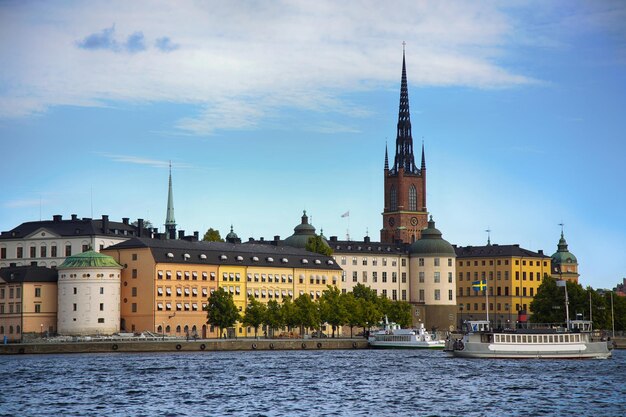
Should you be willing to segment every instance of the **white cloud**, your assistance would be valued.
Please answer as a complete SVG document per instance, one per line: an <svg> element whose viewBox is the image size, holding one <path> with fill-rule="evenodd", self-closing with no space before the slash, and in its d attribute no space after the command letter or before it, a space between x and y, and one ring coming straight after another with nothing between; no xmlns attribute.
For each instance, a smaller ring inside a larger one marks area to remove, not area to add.
<svg viewBox="0 0 626 417"><path fill-rule="evenodd" d="M165 160L160 160L152 159L144 157L128 155L122 155L102 153L101 155L106 158L111 159L112 161L131 164L140 165L144 165L149 166L155 168L168 168L170 165L174 168L182 169L183 168L190 168L193 166L188 164L182 163L178 163Z"/></svg>
<svg viewBox="0 0 626 417"><path fill-rule="evenodd" d="M5 63L0 80L0 117L14 117L37 113L58 105L92 106L115 102L166 102L198 104L201 111L183 118L176 124L179 129L194 134L207 134L219 129L250 129L279 109L290 106L318 111L345 112L354 117L367 114L367 109L353 109L341 94L368 89L375 85L397 83L399 78L401 41L407 41L407 63L411 85L457 85L481 88L508 87L536 82L532 78L500 66L497 61L513 31L506 15L490 4L399 2L390 7L382 2L368 1L359 3L303 2L255 2L163 3L90 2L61 7L39 3L24 5L11 3L0 6L0 13L5 16L0 34L0 55ZM127 39L137 41L136 54L121 54L109 47Z"/></svg>

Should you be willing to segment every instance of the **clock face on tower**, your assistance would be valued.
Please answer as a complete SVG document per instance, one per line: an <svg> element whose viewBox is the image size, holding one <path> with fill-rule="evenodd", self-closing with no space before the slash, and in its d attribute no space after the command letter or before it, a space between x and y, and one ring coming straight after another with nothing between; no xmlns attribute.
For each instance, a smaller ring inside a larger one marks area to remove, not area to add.
<svg viewBox="0 0 626 417"><path fill-rule="evenodd" d="M411 223L411 225L416 226L418 223L418 219L416 217L412 217L410 221Z"/></svg>
<svg viewBox="0 0 626 417"><path fill-rule="evenodd" d="M388 224L391 226L393 226L395 223L395 221L393 217L390 217L388 220Z"/></svg>

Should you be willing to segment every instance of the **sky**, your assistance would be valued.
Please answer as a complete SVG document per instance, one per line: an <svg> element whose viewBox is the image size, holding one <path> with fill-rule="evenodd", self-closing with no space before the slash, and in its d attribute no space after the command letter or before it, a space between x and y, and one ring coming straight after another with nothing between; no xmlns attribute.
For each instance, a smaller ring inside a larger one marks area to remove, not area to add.
<svg viewBox="0 0 626 417"><path fill-rule="evenodd" d="M0 2L0 230L10 230L23 222L71 216L147 219L163 231L167 200L168 166L171 160L177 229L203 234L211 226L226 236L231 226L242 239L291 235L305 209L313 225L327 237L379 240L382 225L384 152L386 144L393 151L398 111L403 41L405 46L413 138L416 149L424 142L427 168L427 207L447 241L459 245L484 245L490 229L491 243L518 244L533 251L556 252L562 222L569 248L578 258L582 285L609 289L626 278L626 24L626 3L618 1L399 1L391 3L376 1L204 1L8 1Z"/></svg>

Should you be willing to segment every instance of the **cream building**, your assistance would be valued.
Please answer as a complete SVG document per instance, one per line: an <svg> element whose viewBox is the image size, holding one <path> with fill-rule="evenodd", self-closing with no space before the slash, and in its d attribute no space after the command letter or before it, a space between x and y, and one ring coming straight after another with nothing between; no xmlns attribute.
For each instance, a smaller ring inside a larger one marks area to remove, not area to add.
<svg viewBox="0 0 626 417"><path fill-rule="evenodd" d="M112 257L92 251L88 251L68 257L58 268L58 333L62 335L105 335L120 332L120 272L123 267L116 262Z"/></svg>
<svg viewBox="0 0 626 417"><path fill-rule="evenodd" d="M420 239L411 244L409 249L410 255L410 276L411 302L414 306L413 315L415 324L421 322L429 329L434 327L440 330L454 330L456 326L456 305L455 264L456 254L453 246L442 238L442 233L437 229L431 215L427 228L422 230Z"/></svg>

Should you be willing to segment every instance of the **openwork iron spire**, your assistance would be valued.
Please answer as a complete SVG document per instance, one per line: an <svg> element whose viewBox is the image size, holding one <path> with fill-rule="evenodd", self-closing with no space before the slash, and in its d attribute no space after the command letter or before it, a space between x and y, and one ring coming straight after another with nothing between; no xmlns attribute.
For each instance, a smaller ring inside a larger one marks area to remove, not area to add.
<svg viewBox="0 0 626 417"><path fill-rule="evenodd" d="M398 120L397 127L396 152L393 172L398 172L401 167L407 173L414 173L418 175L419 171L415 164L413 150L413 142L412 138L409 106L408 87L406 72L405 53L404 48L405 44L403 41L403 58L402 69L401 88Z"/></svg>
<svg viewBox="0 0 626 417"><path fill-rule="evenodd" d="M171 161L169 167L169 179L168 198L166 218L165 225L166 230L169 234L169 231L176 228L176 223L174 215L173 193L172 186Z"/></svg>

